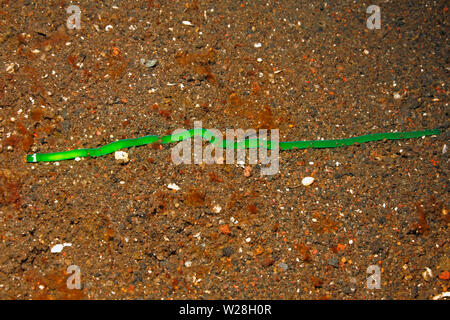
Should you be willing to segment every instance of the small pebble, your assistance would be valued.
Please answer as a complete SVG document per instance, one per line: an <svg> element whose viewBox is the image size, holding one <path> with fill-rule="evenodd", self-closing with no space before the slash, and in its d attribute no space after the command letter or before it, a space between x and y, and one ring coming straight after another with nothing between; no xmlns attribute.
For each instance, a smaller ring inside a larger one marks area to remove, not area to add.
<svg viewBox="0 0 450 320"><path fill-rule="evenodd" d="M234 252L234 249L230 246L228 246L222 249L222 255L226 257L230 257Z"/></svg>
<svg viewBox="0 0 450 320"><path fill-rule="evenodd" d="M275 261L269 256L265 257L265 258L261 260L261 264L263 267L267 267L272 265Z"/></svg>
<svg viewBox="0 0 450 320"><path fill-rule="evenodd" d="M430 268L426 267L424 272L422 273L422 277L423 277L425 281L430 281L432 279L433 275L432 270Z"/></svg>
<svg viewBox="0 0 450 320"><path fill-rule="evenodd" d="M219 226L219 232L221 232L223 234L227 235L231 233L231 231L228 225L226 224Z"/></svg>
<svg viewBox="0 0 450 320"><path fill-rule="evenodd" d="M278 266L283 270L286 271L288 270L288 265L285 263L281 262L281 264L280 262Z"/></svg>
<svg viewBox="0 0 450 320"><path fill-rule="evenodd" d="M308 186L312 184L315 180L313 177L306 177L302 179L302 183L304 186Z"/></svg>
<svg viewBox="0 0 450 320"><path fill-rule="evenodd" d="M338 265L339 261L337 257L333 257L327 260L327 264L334 267L338 267Z"/></svg>

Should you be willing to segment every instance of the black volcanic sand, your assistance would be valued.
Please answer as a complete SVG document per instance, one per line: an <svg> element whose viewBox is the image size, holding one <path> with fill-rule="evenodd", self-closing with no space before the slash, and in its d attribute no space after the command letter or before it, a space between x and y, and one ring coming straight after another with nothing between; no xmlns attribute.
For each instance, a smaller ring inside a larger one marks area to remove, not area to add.
<svg viewBox="0 0 450 320"><path fill-rule="evenodd" d="M81 30L69 30L66 26L68 1L1 1L0 18L0 299L429 299L448 290L450 269L448 197L448 87L448 8L445 1L384 1L381 8L381 30L368 30L366 24L368 3L349 1L305 1L283 1L281 5L267 1L80 1ZM154 145L128 149L129 163L119 163L112 154L99 158L33 164L25 162L25 154L97 147L119 139L155 134L168 134L179 128L192 129L195 120L201 120L204 128L267 128L280 129L280 141L344 138L372 133L440 128L443 134L419 139L378 142L336 149L281 151L279 174L261 177L261 165L217 164L171 164L172 145ZM71 265L80 266L82 290L68 290L66 268ZM368 266L381 267L381 289L367 288ZM312 185L305 187L300 182L307 175L316 178ZM52 246L70 242L60 253L51 253ZM167 187L171 182L179 186L178 192ZM144 64L153 59L158 63L151 68Z"/></svg>

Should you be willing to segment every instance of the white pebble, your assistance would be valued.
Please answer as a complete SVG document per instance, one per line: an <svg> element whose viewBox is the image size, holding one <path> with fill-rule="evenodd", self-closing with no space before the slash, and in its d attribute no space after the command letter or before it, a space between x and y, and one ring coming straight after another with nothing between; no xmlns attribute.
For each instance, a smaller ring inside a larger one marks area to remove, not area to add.
<svg viewBox="0 0 450 320"><path fill-rule="evenodd" d="M105 28L106 31L109 31L114 28L113 27L112 25L107 25Z"/></svg>
<svg viewBox="0 0 450 320"><path fill-rule="evenodd" d="M399 93L394 93L393 98L394 96L394 99L398 100L399 98L400 100L401 96Z"/></svg>
<svg viewBox="0 0 450 320"><path fill-rule="evenodd" d="M213 208L213 212L216 213L220 213L222 209L223 208L219 205L215 205Z"/></svg>
<svg viewBox="0 0 450 320"><path fill-rule="evenodd" d="M191 267L192 263L191 261L186 261L185 264L186 267Z"/></svg>
<svg viewBox="0 0 450 320"><path fill-rule="evenodd" d="M189 21L182 21L182 24L184 25L191 26L195 26Z"/></svg>
<svg viewBox="0 0 450 320"><path fill-rule="evenodd" d="M125 163L129 161L128 154L126 152L122 151L116 151L114 155L116 160L120 160L118 161Z"/></svg>
<svg viewBox="0 0 450 320"><path fill-rule="evenodd" d="M254 46L255 48L259 48L263 45L262 44L258 42L259 43L255 43Z"/></svg>
<svg viewBox="0 0 450 320"><path fill-rule="evenodd" d="M308 186L312 184L315 180L313 177L306 177L302 179L302 183L304 186Z"/></svg>

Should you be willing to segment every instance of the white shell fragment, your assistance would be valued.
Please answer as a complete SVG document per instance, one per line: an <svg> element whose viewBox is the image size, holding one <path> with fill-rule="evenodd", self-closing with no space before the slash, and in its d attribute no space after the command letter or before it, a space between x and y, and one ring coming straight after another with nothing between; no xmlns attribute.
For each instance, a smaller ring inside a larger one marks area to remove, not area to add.
<svg viewBox="0 0 450 320"><path fill-rule="evenodd" d="M60 253L63 249L64 247L68 246L72 246L72 244L70 243L66 243L62 244L57 244L52 247L51 250L52 253Z"/></svg>
<svg viewBox="0 0 450 320"><path fill-rule="evenodd" d="M442 293L437 295L432 298L434 300L438 300L444 298L450 297L450 292L444 292Z"/></svg>
<svg viewBox="0 0 450 320"><path fill-rule="evenodd" d="M168 187L169 189L177 191L180 190L180 187L174 183L170 183L169 185L168 183Z"/></svg>
<svg viewBox="0 0 450 320"><path fill-rule="evenodd" d="M184 25L191 26L195 26L189 21L182 21L182 24Z"/></svg>
<svg viewBox="0 0 450 320"><path fill-rule="evenodd" d="M127 163L129 161L128 154L126 152L122 151L116 151L114 155L116 160L117 160L123 163Z"/></svg>
<svg viewBox="0 0 450 320"><path fill-rule="evenodd" d="M51 252L53 253L57 253L61 252L64 247L63 244L57 244L51 248Z"/></svg>
<svg viewBox="0 0 450 320"><path fill-rule="evenodd" d="M313 177L306 177L302 179L302 183L304 186L308 186L312 184L315 180Z"/></svg>
<svg viewBox="0 0 450 320"><path fill-rule="evenodd" d="M150 68L154 67L158 64L158 60L156 59L151 59L153 60L149 60L145 63L145 67Z"/></svg>

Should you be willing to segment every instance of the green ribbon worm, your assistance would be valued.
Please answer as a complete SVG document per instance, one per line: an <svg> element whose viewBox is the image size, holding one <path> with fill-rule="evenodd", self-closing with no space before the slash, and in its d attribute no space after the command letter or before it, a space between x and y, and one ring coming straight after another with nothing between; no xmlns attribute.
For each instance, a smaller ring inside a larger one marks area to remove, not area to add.
<svg viewBox="0 0 450 320"><path fill-rule="evenodd" d="M133 139L127 139L116 141L98 148L80 149L51 153L37 153L26 156L27 162L45 162L67 160L84 157L98 157L109 154L121 149L145 145L153 143L168 144L192 138L195 136L200 136L204 139L216 145L221 144L221 148L234 148L234 149L263 147L271 150L274 141L255 138L238 141L218 140L211 131L201 128L197 128L184 131L181 133L163 136L151 135ZM427 136L440 134L440 130L435 129L430 130L403 132L379 133L360 136L343 139L279 142L279 149L283 150L315 148L333 148L375 141L417 138Z"/></svg>

